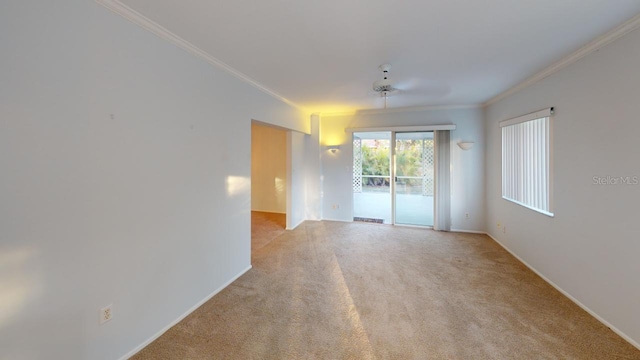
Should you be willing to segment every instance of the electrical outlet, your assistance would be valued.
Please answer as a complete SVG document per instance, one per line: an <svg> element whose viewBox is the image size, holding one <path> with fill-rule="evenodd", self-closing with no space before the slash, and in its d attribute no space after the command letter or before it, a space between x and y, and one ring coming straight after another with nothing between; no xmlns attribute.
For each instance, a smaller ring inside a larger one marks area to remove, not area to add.
<svg viewBox="0 0 640 360"><path fill-rule="evenodd" d="M106 322L111 320L113 316L112 304L109 304L109 305L101 309L100 308L99 319L99 323L102 324Z"/></svg>
<svg viewBox="0 0 640 360"><path fill-rule="evenodd" d="M332 209L337 210L335 209L339 209L339 205L337 204L333 204L332 207Z"/></svg>
<svg viewBox="0 0 640 360"><path fill-rule="evenodd" d="M466 219L467 219L471 218L469 217L469 213L466 213L465 215Z"/></svg>
<svg viewBox="0 0 640 360"><path fill-rule="evenodd" d="M503 231L503 234L506 234L506 226L504 226L502 227Z"/></svg>

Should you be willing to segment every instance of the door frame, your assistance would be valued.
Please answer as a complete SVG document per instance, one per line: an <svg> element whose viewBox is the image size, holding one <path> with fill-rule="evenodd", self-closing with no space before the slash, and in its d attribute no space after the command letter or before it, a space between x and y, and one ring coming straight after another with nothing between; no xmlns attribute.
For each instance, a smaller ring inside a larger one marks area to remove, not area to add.
<svg viewBox="0 0 640 360"><path fill-rule="evenodd" d="M346 129L346 131L352 133L351 142L353 145L355 133L380 132L390 132L390 138L389 155L390 157L389 162L391 209L391 223L388 225L396 226L400 226L426 228L433 228L435 223L437 214L436 209L436 195L438 190L437 181L434 181L434 194L433 207L432 211L434 224L430 225L398 224L396 220L396 179L397 175L396 160L396 137L397 133L409 133L432 132L434 140L434 180L437 179L437 156L435 153L437 150L437 141L436 130L444 130L455 129L455 125L439 125L426 127L420 126L397 127L383 128L374 128ZM351 218L354 218L353 213L355 206L352 206L352 211ZM354 152L352 151L351 157L353 162L354 156ZM353 175L353 167L352 169L352 177ZM353 196L350 198L353 200Z"/></svg>

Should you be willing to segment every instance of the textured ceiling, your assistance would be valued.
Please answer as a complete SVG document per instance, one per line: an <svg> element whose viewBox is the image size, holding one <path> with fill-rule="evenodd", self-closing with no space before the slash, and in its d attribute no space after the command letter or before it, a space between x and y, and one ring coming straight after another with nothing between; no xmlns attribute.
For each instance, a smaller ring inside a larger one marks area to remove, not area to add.
<svg viewBox="0 0 640 360"><path fill-rule="evenodd" d="M314 112L348 111L381 108L385 102L371 90L371 84L382 76L377 66L387 62L393 65L390 74L395 84L405 90L388 99L388 107L473 104L482 103L533 75L640 12L639 0L456 0L442 1L325 0L217 1L195 0L176 1L162 0L120 0L125 4L263 86L298 105Z"/></svg>

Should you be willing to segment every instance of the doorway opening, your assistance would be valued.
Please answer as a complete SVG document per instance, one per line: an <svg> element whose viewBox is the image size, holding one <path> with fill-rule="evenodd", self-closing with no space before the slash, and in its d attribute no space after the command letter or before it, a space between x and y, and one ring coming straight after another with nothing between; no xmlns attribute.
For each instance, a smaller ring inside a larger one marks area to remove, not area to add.
<svg viewBox="0 0 640 360"><path fill-rule="evenodd" d="M433 227L434 221L435 167L435 148L433 131L413 132L353 132L353 181L354 221L361 221L386 224L397 224Z"/></svg>
<svg viewBox="0 0 640 360"><path fill-rule="evenodd" d="M286 216L287 190L287 131L254 121L251 126L251 245L252 253L266 245L281 234L285 232L287 215Z"/></svg>

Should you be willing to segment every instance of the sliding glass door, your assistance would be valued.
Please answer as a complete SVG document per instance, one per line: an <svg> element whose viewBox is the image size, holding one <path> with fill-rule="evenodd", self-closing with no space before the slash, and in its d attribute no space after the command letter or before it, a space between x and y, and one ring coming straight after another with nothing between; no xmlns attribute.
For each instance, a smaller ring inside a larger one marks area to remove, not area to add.
<svg viewBox="0 0 640 360"><path fill-rule="evenodd" d="M411 132L403 133L397 132L395 138L395 224L433 226L434 210L434 192L435 188L434 165L434 139L433 132Z"/></svg>
<svg viewBox="0 0 640 360"><path fill-rule="evenodd" d="M359 221L388 224L397 224L427 226L433 226L434 212L435 171L434 164L434 132L363 132L353 134L354 155L353 172L354 221Z"/></svg>
<svg viewBox="0 0 640 360"><path fill-rule="evenodd" d="M364 132L353 134L353 151L354 155L353 172L353 191L354 207L353 211L354 221L360 221L377 223L392 224L391 171L391 132Z"/></svg>

